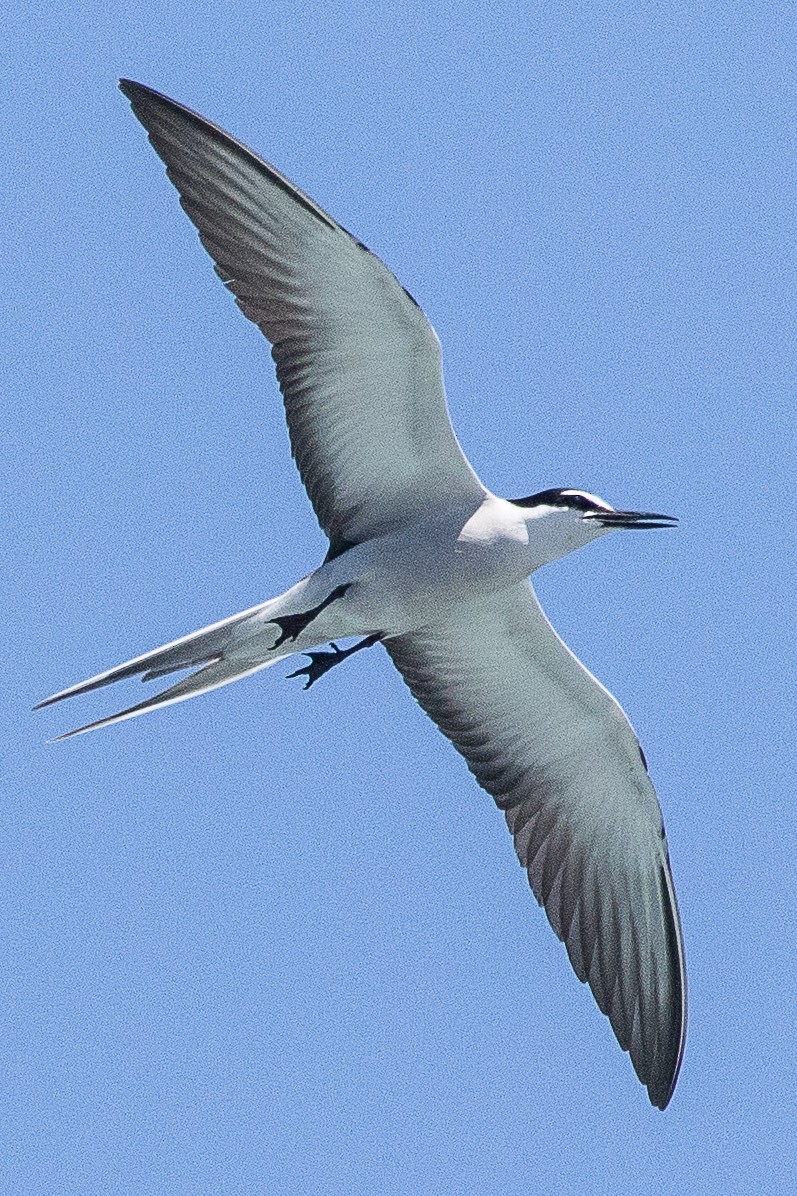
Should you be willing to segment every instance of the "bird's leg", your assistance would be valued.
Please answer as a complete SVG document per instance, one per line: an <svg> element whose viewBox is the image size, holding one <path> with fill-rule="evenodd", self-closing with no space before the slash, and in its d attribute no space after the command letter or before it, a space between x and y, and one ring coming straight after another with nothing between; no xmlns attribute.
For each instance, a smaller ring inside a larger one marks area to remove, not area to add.
<svg viewBox="0 0 797 1196"><path fill-rule="evenodd" d="M348 649L341 649L332 641L330 645L332 651L316 651L304 653L310 659L310 664L288 675L288 679L307 674L307 680L303 689L307 690L316 681L333 667L339 664L359 650L373 646L382 639L381 633L375 633L363 639Z"/></svg>
<svg viewBox="0 0 797 1196"><path fill-rule="evenodd" d="M334 601L344 596L351 583L347 583L338 586L317 606L305 612L277 617L269 621L279 626L281 634L273 646L272 650L278 648L287 640L295 641L300 633L329 605Z"/></svg>

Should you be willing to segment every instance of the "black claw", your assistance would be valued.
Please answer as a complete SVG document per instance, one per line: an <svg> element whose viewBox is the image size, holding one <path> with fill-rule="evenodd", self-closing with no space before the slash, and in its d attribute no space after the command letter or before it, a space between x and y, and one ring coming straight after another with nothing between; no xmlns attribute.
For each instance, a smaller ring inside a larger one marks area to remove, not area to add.
<svg viewBox="0 0 797 1196"><path fill-rule="evenodd" d="M306 674L308 679L302 689L306 691L330 669L343 660L348 655L333 642L329 645L334 651L319 651L309 652L304 654L310 660L310 664L287 675L287 680Z"/></svg>
<svg viewBox="0 0 797 1196"><path fill-rule="evenodd" d="M306 675L308 679L303 688L306 690L334 666L341 663L356 652L372 646L382 639L381 633L375 633L365 638L348 649L340 649L334 641L330 643L331 651L314 651L303 654L310 660L310 664L287 675L287 679Z"/></svg>
<svg viewBox="0 0 797 1196"><path fill-rule="evenodd" d="M295 641L308 622L307 617L304 613L300 615L287 615L270 620L280 628L280 634L272 647L272 651L278 648L289 639Z"/></svg>
<svg viewBox="0 0 797 1196"><path fill-rule="evenodd" d="M342 597L350 587L351 583L346 583L335 588L326 599L317 606L309 611L277 617L270 621L280 628L280 635L273 646L272 651L278 648L287 640L295 641L303 630L329 605L334 601Z"/></svg>

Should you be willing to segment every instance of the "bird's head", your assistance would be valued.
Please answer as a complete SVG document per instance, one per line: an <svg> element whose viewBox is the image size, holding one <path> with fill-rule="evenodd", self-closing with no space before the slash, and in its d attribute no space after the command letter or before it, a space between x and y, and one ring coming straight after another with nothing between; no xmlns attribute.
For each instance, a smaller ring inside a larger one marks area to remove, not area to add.
<svg viewBox="0 0 797 1196"><path fill-rule="evenodd" d="M557 559L613 530L639 530L672 527L677 524L677 518L655 513L615 509L603 500L589 493L571 488L556 488L545 490L524 498L509 500L522 509L529 532L529 542L539 549L540 565Z"/></svg>

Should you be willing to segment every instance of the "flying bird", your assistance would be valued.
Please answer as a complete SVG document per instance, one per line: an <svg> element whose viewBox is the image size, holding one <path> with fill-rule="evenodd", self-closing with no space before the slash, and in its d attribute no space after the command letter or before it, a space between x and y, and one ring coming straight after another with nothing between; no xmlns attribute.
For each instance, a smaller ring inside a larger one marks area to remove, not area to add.
<svg viewBox="0 0 797 1196"><path fill-rule="evenodd" d="M546 619L528 579L536 569L612 531L662 528L676 523L670 516L614 508L586 491L559 487L509 501L491 493L474 473L453 432L446 405L439 340L420 307L380 260L275 168L197 113L139 83L120 82L227 289L271 343L294 459L330 548L321 566L284 593L55 694L40 707L138 675L146 682L183 670L195 670L153 697L59 737L66 738L213 690L300 652L307 663L293 672L308 687L356 652L382 644L416 699L461 754L477 780L503 811L521 863L580 980L587 982L655 1106L665 1109L673 1093L683 1054L686 1020L686 983L682 937L661 812L640 745L621 707L565 646ZM343 649L337 639L358 641Z"/></svg>

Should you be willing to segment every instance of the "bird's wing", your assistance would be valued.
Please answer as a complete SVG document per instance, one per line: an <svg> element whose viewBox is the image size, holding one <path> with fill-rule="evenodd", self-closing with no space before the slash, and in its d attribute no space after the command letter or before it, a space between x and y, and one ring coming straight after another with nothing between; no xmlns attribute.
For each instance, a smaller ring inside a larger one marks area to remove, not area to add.
<svg viewBox="0 0 797 1196"><path fill-rule="evenodd" d="M382 262L280 173L218 127L178 103L142 85L123 79L120 86L145 129L220 275L246 317L258 325L270 342L285 405L293 454L319 520L336 550L396 526L448 497L481 499L485 492L461 450L450 423L445 399L439 340L422 311Z"/></svg>
<svg viewBox="0 0 797 1196"><path fill-rule="evenodd" d="M685 966L679 920L660 808L636 736L618 703L580 664L554 632L527 582L478 603L462 605L442 623L385 641L385 646L417 700L464 757L471 771L504 812L533 891L567 950L577 976L587 982L655 1105L665 1108L674 1088L683 1052L686 1018Z"/></svg>

